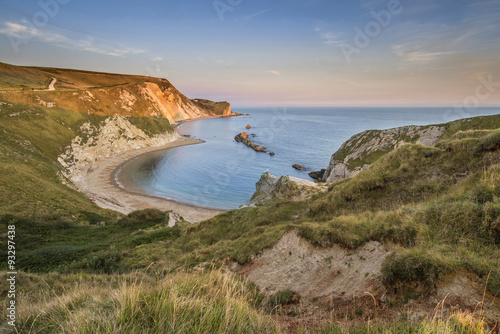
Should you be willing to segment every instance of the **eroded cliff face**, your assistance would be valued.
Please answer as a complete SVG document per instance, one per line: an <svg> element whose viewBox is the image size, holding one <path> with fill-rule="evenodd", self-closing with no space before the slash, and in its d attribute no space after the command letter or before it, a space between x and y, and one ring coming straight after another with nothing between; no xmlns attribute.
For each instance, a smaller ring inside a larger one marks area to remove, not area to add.
<svg viewBox="0 0 500 334"><path fill-rule="evenodd" d="M368 168L372 163L385 154L393 150L406 143L415 143L430 146L434 146L447 128L443 125L434 125L432 126L408 126L384 130L369 130L355 135L341 145L338 151L332 155L329 165L324 174L322 181L331 183L342 179L349 178Z"/></svg>
<svg viewBox="0 0 500 334"><path fill-rule="evenodd" d="M58 162L63 166L65 176L69 178L76 186L80 188L93 164L104 158L108 158L128 150L137 149L144 147L159 147L175 140L181 136L175 131L166 132L150 136L129 121L126 117L118 116L114 116L105 119L103 123L97 125L87 122L80 126L80 131L81 135L75 137L70 144L58 158Z"/></svg>
<svg viewBox="0 0 500 334"><path fill-rule="evenodd" d="M172 86L164 82L160 84L152 82L146 82L145 87L141 87L140 91L143 96L151 101L151 108L149 109L152 114L165 116L171 122L176 122L189 119L211 116L228 116L232 115L230 104L226 102L214 102L206 100L189 100Z"/></svg>

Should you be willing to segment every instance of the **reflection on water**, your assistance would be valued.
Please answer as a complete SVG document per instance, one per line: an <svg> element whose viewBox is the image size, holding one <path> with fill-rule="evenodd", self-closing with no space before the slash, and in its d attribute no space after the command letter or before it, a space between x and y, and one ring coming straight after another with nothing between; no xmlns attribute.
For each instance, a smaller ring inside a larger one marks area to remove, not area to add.
<svg viewBox="0 0 500 334"><path fill-rule="evenodd" d="M255 184L266 170L275 175L289 175L309 179L307 173L311 170L318 170L327 166L331 156L343 142L358 132L373 128L383 129L405 125L423 125L449 121L446 108L296 108L282 109L241 109L236 111L252 114L248 116L202 120L183 124L178 130L182 134L188 134L193 137L203 139L206 143L173 148L165 151L148 154L132 162L128 168L127 174L131 181L152 194L185 203L213 208L228 209L235 208L249 201L255 189ZM244 131L256 135L252 139L256 144L265 146L277 155L272 157L265 153L258 153L240 143L234 142L234 135ZM497 114L498 108L483 109L476 111L478 115ZM296 163L304 165L309 171L298 171L290 167ZM251 130L244 129L247 124L251 125Z"/></svg>

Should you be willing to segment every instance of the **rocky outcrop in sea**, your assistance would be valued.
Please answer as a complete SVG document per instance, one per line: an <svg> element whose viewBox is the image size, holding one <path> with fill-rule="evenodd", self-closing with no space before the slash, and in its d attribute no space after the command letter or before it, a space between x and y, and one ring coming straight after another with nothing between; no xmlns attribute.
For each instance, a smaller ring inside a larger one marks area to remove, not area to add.
<svg viewBox="0 0 500 334"><path fill-rule="evenodd" d="M234 139L238 142L242 142L243 143L249 147L253 149L257 152L262 152L266 153L267 152L267 148L256 144L254 143L249 139L248 138L248 134L247 132L243 132L236 135Z"/></svg>

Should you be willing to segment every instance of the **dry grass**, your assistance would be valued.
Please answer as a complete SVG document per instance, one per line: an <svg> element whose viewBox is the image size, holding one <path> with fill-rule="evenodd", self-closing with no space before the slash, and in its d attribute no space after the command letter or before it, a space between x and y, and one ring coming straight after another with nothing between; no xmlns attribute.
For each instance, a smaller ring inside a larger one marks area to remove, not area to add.
<svg viewBox="0 0 500 334"><path fill-rule="evenodd" d="M149 276L139 273L119 276L91 275L33 275L22 273L19 277L24 277L23 288L20 292L17 300L19 307L18 312L17 329L19 333L202 333L275 333L279 332L277 325L268 317L254 307L255 292L248 288L239 280L218 270L214 270L207 273L176 273L161 277L157 275ZM0 330L8 330L5 324Z"/></svg>

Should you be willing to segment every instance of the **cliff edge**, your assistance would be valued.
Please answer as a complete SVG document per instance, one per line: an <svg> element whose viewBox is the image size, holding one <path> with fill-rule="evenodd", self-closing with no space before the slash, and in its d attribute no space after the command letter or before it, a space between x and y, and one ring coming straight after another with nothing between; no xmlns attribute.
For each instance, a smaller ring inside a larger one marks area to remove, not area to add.
<svg viewBox="0 0 500 334"><path fill-rule="evenodd" d="M16 104L40 105L49 108L63 108L90 115L111 116L117 115L121 116L146 117L161 116L166 118L170 123L204 117L230 116L234 115L228 102L216 102L198 99L191 100L181 93L167 79L132 75L125 75L64 69L22 67L0 63L0 94L3 101ZM55 79L54 90L46 90Z"/></svg>
<svg viewBox="0 0 500 334"><path fill-rule="evenodd" d="M430 146L434 146L446 130L446 125L433 125L429 126L407 126L383 130L368 130L355 135L341 145L338 151L333 154L329 164L323 176L322 181L331 183L343 179L351 177L366 169L380 157L396 149L402 145L408 143L415 143Z"/></svg>

